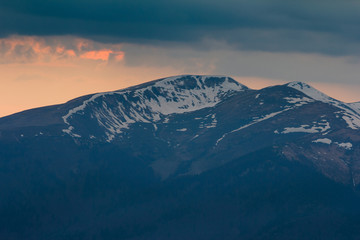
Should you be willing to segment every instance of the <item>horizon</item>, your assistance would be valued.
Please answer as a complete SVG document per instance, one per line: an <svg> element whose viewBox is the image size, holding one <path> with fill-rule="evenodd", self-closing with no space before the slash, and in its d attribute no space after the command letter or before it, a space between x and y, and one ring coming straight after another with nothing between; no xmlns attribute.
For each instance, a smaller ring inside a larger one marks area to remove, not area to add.
<svg viewBox="0 0 360 240"><path fill-rule="evenodd" d="M178 74L180 75L175 75L142 81L132 85L125 86L121 88L114 88L115 90L96 91L84 93L69 98L62 100L61 99L56 102L49 101L47 104L45 100L43 105L22 107L20 106L9 111L0 110L0 118L5 117L25 111L33 109L55 105L60 105L65 103L73 99L89 95L105 92L109 92L120 91L130 87L137 86L149 82L163 79L172 77L192 75L207 76L212 76L229 77L244 85L250 89L254 90L258 90L269 87L275 86L282 85L293 82L302 82L307 84L321 92L337 100L341 101L345 103L352 103L359 102L360 99L357 100L353 97L357 96L354 90L354 95L347 95L344 99L350 99L350 101L345 101L341 99L344 93L345 92L340 91L341 87L333 84L332 88L330 84L312 83L302 81L289 81L289 82L278 80L273 80L257 78L236 77L232 76L212 74ZM350 92L350 90L347 91Z"/></svg>

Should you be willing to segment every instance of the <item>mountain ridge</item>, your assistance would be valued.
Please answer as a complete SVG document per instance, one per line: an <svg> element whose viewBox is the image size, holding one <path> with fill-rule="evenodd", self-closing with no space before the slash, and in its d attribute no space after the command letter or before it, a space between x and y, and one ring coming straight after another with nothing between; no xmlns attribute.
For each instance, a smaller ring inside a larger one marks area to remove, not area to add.
<svg viewBox="0 0 360 240"><path fill-rule="evenodd" d="M63 131L75 137L80 136L72 133L73 128L67 120L74 114L83 112L86 107L94 102L98 98L103 98L111 96L119 95L113 100L120 103L108 109L105 102L91 116L96 118L99 124L107 129L107 141L111 141L115 136L115 134L121 133L121 129L128 128L128 125L137 122L152 122L160 120L161 115L165 115L195 111L204 108L214 106L225 97L235 92L247 90L247 87L238 83L233 79L225 77L201 76L183 75L153 81L149 83L118 91L113 92L101 93L93 95L79 106L69 110L68 114L62 117L64 121L69 127Z"/></svg>
<svg viewBox="0 0 360 240"><path fill-rule="evenodd" d="M358 113L353 109L357 104L348 105L319 93L304 83L291 83L254 90L248 88L227 77L182 75L155 81L123 90L89 95L71 100L64 104L30 110L0 119L0 235L2 239L56 240L65 239L110 239L133 240L158 239L299 239L360 239L360 209L360 130L357 125Z"/></svg>
<svg viewBox="0 0 360 240"><path fill-rule="evenodd" d="M54 108L60 109L64 106L79 102L83 103L88 100L92 97L97 95L100 96L104 95L108 95L141 89L153 85L162 81L166 81L178 79L184 77L194 77L217 78L228 78L236 81L230 77L223 75L194 75L186 74L184 75L180 75L158 79L143 83L138 85L132 86L126 88L113 91L109 91L103 92L84 95L70 100L64 103L47 106L25 110L23 111L6 116L1 117L0 120L11 118L14 116L18 116L32 111L36 111L45 109ZM312 87L304 82L294 81L296 82L290 82L283 85L291 87L297 90L301 91L305 94L316 100L322 101L328 103L332 101L344 104L348 107L360 114L360 107L359 102L350 103L346 103L332 98ZM318 94L311 94L310 94L295 86L300 85L305 86ZM241 87L245 89L252 90L244 85L237 82ZM316 98L316 95L321 96L321 98ZM253 91L259 91L260 89Z"/></svg>
<svg viewBox="0 0 360 240"><path fill-rule="evenodd" d="M71 100L64 104L31 110L22 114L0 119L0 138L16 141L43 138L70 138L77 146L105 143L126 146L129 141L136 143L139 136L146 133L150 141L154 141L154 146L161 145L168 150L173 160L156 159L150 164L155 172L163 178L179 173L181 166L191 162L181 174L199 174L229 161L233 158L256 151L262 148L280 145L288 159L296 159L301 162L304 157L300 146L310 149L305 153L305 159L312 158L311 162L327 176L348 183L350 175L354 175L352 165L346 159L356 158L359 141L357 132L360 127L360 116L351 106L328 96L302 82L292 82L282 85L273 86L258 90L253 90L226 76L181 75L157 80L120 90L88 95ZM327 161L328 166L318 166L320 159L328 158L324 153L315 150L326 146L336 153L332 161ZM347 170L341 174L341 178L329 172L333 165ZM185 151L193 143L207 146L193 149L192 156ZM232 142L240 145L238 149L226 150ZM360 168L358 177L352 178L351 182L360 183ZM229 155L220 162L218 160L222 153ZM141 151L138 146L133 145L133 152ZM293 145L295 140L303 143ZM164 169L165 164L172 167Z"/></svg>

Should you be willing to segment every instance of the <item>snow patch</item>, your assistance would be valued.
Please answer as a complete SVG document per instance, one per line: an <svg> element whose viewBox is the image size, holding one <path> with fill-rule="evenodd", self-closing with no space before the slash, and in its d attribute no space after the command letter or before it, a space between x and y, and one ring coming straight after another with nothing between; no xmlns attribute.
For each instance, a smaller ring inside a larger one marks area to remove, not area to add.
<svg viewBox="0 0 360 240"><path fill-rule="evenodd" d="M206 116L203 122L200 123L199 128L214 128L218 125L217 124L216 114L208 114L210 115ZM206 122L205 121L209 121L207 122ZM210 121L212 122L208 122Z"/></svg>
<svg viewBox="0 0 360 240"><path fill-rule="evenodd" d="M199 135L195 135L191 140L193 140L199 137Z"/></svg>
<svg viewBox="0 0 360 240"><path fill-rule="evenodd" d="M288 127L284 128L284 131L280 132L284 134L293 133L315 133L324 132L330 129L330 124L327 122L323 123L317 123L317 125L314 125L310 127L309 125L302 125L299 127Z"/></svg>
<svg viewBox="0 0 360 240"><path fill-rule="evenodd" d="M332 140L327 138L321 138L323 139L318 139L311 142L318 143L322 143L330 145L332 142Z"/></svg>
<svg viewBox="0 0 360 240"><path fill-rule="evenodd" d="M353 146L352 143L348 142L344 143L341 143L335 142L338 146L347 150L351 150Z"/></svg>
<svg viewBox="0 0 360 240"><path fill-rule="evenodd" d="M298 98L290 97L286 97L283 99L287 100L288 103L294 104L298 107L309 103L314 102L314 100L306 97Z"/></svg>
<svg viewBox="0 0 360 240"><path fill-rule="evenodd" d="M187 128L184 128L180 129L176 129L176 131L183 132L187 131Z"/></svg>

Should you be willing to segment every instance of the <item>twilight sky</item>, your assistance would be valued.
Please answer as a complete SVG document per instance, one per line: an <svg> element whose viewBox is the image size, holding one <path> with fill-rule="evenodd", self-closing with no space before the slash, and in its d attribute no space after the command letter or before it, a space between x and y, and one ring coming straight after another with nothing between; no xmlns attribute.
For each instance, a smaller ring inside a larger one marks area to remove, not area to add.
<svg viewBox="0 0 360 240"><path fill-rule="evenodd" d="M154 1L144 0L0 0L0 117L25 109L64 102L84 94L118 89L162 77L181 74L211 74L232 76L240 82L252 88L257 88L294 81L303 81L336 98L347 102L360 101L360 0L318 0L314 1L262 0L158 0Z"/></svg>

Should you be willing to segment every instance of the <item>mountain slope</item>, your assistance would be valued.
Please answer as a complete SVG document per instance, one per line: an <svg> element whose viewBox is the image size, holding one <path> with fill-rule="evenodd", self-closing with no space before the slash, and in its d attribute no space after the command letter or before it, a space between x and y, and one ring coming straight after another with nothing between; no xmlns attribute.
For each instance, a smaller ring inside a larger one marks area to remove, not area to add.
<svg viewBox="0 0 360 240"><path fill-rule="evenodd" d="M360 138L357 104L346 104L327 96L306 84L297 82L255 90L250 89L228 77L185 75L161 79L118 91L88 95L70 101L64 104L26 111L0 119L0 212L0 235L5 239L232 239L315 239L359 239L359 230Z"/></svg>

